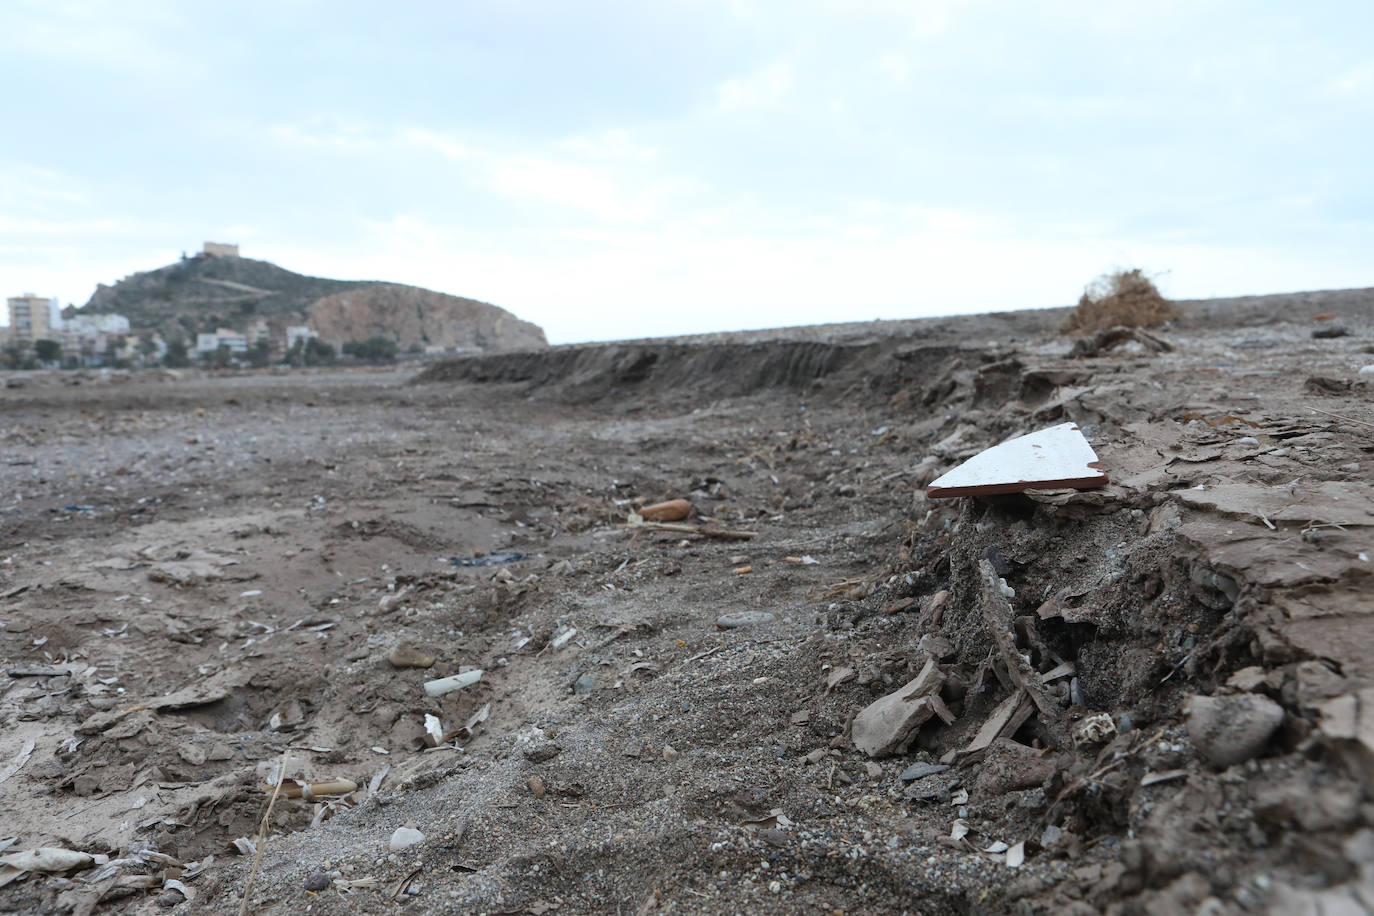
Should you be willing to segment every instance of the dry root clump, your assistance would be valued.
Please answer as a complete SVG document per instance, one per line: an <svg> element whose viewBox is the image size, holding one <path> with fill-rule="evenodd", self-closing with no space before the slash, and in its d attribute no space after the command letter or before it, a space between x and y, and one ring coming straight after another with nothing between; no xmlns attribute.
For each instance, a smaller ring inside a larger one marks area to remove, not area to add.
<svg viewBox="0 0 1374 916"><path fill-rule="evenodd" d="M1093 333L1113 327L1149 327L1182 316L1182 312L1161 294L1153 281L1139 269L1130 269L1103 275L1086 288L1077 305L1060 326L1060 332L1066 334Z"/></svg>

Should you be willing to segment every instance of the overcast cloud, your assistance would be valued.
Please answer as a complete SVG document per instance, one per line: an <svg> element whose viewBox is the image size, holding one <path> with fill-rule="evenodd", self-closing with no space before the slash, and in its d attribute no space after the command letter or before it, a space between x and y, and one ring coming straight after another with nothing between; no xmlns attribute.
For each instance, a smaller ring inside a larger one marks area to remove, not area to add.
<svg viewBox="0 0 1374 916"><path fill-rule="evenodd" d="M1374 285L1374 187L1368 162L1374 133L1374 4L1134 0L767 2L452 2L383 4L288 0L217 5L145 0L11 0L0 6L0 81L8 141L0 149L0 291L47 294L83 304L98 283L165 264L207 240L241 243L244 254L308 274L405 282L493 302L542 325L555 342L1067 304L1097 272L1128 264L1158 273L1166 293L1186 297Z"/></svg>

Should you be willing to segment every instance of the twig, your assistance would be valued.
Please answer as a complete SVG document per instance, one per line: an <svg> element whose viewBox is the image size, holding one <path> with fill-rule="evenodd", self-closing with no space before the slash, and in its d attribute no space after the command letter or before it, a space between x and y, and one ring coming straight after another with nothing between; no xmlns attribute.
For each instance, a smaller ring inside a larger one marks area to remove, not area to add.
<svg viewBox="0 0 1374 916"><path fill-rule="evenodd" d="M256 853L238 913L238 916L246 916L250 898L265 850L270 832L271 817L275 803L281 791L285 776L288 752L284 751L279 765L276 783L262 822L260 826Z"/></svg>
<svg viewBox="0 0 1374 916"><path fill-rule="evenodd" d="M1313 407L1308 407L1309 410L1326 415L1333 418L1366 426L1374 427L1374 422L1362 420L1337 414Z"/></svg>
<svg viewBox="0 0 1374 916"><path fill-rule="evenodd" d="M717 528L682 524L646 521L630 527L637 529L699 535L729 540L747 540L757 537L757 532L752 531Z"/></svg>
<svg viewBox="0 0 1374 916"><path fill-rule="evenodd" d="M395 901L407 889L417 875L423 871L424 866L420 864L404 877L400 881L388 899Z"/></svg>

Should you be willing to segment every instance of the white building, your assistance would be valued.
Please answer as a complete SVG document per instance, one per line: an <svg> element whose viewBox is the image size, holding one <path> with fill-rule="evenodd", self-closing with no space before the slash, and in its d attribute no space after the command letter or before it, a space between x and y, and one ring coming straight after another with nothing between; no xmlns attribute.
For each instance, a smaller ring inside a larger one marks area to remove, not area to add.
<svg viewBox="0 0 1374 916"><path fill-rule="evenodd" d="M249 345L247 336L231 329L221 328L212 333L201 333L197 334L196 353L201 354L215 352L222 346L227 347L232 354L242 354L247 352Z"/></svg>
<svg viewBox="0 0 1374 916"><path fill-rule="evenodd" d="M288 326L286 329L286 346L287 350L291 350L299 340L302 346L311 339L319 337L309 326Z"/></svg>

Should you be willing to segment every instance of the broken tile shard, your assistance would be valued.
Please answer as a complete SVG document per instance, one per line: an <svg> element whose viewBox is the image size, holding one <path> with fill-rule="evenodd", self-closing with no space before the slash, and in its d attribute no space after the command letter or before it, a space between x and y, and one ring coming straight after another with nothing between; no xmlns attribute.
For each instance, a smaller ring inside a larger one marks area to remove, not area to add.
<svg viewBox="0 0 1374 916"><path fill-rule="evenodd" d="M971 495L991 495L1021 492L1030 489L1083 489L1103 486L1110 482L1090 444L1075 423L1069 422L1025 435L984 450L929 484L926 492L928 498L944 498Z"/></svg>

